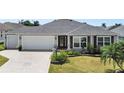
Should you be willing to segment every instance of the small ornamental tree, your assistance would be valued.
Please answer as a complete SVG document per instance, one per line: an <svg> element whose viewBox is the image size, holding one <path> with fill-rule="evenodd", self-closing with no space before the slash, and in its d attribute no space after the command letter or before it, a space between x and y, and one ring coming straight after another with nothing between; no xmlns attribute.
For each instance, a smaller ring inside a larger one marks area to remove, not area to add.
<svg viewBox="0 0 124 93"><path fill-rule="evenodd" d="M124 59L124 42L119 42L117 43L111 44L110 46L106 46L101 48L101 60L104 64L105 65L108 61L109 63L112 62L113 64L114 70L117 65L122 71L124 71L123 67Z"/></svg>

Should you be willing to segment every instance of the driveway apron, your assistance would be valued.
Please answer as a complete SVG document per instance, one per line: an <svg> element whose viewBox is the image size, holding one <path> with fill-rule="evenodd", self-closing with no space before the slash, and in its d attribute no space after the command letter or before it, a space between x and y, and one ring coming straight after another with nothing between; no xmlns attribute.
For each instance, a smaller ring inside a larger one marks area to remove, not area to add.
<svg viewBox="0 0 124 93"><path fill-rule="evenodd" d="M17 50L4 50L6 51L2 51L1 50L0 55L2 55L9 58L9 61L2 66L0 68L0 73L48 73L48 71L50 64L50 57L52 53L53 52L41 52L27 51L21 52Z"/></svg>

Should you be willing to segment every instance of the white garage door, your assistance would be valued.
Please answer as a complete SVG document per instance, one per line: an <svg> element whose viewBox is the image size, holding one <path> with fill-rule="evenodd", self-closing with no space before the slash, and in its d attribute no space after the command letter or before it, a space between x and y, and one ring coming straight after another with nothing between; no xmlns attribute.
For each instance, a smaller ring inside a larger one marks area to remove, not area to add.
<svg viewBox="0 0 124 93"><path fill-rule="evenodd" d="M7 35L7 39L6 46L8 49L14 49L18 47L18 36L16 35Z"/></svg>
<svg viewBox="0 0 124 93"><path fill-rule="evenodd" d="M54 48L54 36L22 36L22 49L25 50L52 50L50 49Z"/></svg>

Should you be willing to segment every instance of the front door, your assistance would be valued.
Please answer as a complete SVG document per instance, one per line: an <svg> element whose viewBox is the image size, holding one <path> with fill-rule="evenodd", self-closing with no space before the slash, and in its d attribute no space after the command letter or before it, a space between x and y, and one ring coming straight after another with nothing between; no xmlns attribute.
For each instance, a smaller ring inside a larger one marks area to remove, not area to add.
<svg viewBox="0 0 124 93"><path fill-rule="evenodd" d="M58 48L61 49L66 49L67 47L67 36L58 36Z"/></svg>

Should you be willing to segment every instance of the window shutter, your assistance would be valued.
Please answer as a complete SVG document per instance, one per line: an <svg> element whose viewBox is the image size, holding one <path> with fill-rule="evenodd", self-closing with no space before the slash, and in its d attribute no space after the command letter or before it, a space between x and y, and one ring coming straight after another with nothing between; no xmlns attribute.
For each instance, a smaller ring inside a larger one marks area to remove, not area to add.
<svg viewBox="0 0 124 93"><path fill-rule="evenodd" d="M91 44L90 37L89 35L88 38L88 42L86 43Z"/></svg>
<svg viewBox="0 0 124 93"><path fill-rule="evenodd" d="M114 41L114 36L111 36L111 42L113 45Z"/></svg>
<svg viewBox="0 0 124 93"><path fill-rule="evenodd" d="M70 48L73 48L73 36L70 36Z"/></svg>
<svg viewBox="0 0 124 93"><path fill-rule="evenodd" d="M97 45L96 42L97 44L96 37L96 36L94 36L94 48L98 47L97 46Z"/></svg>

